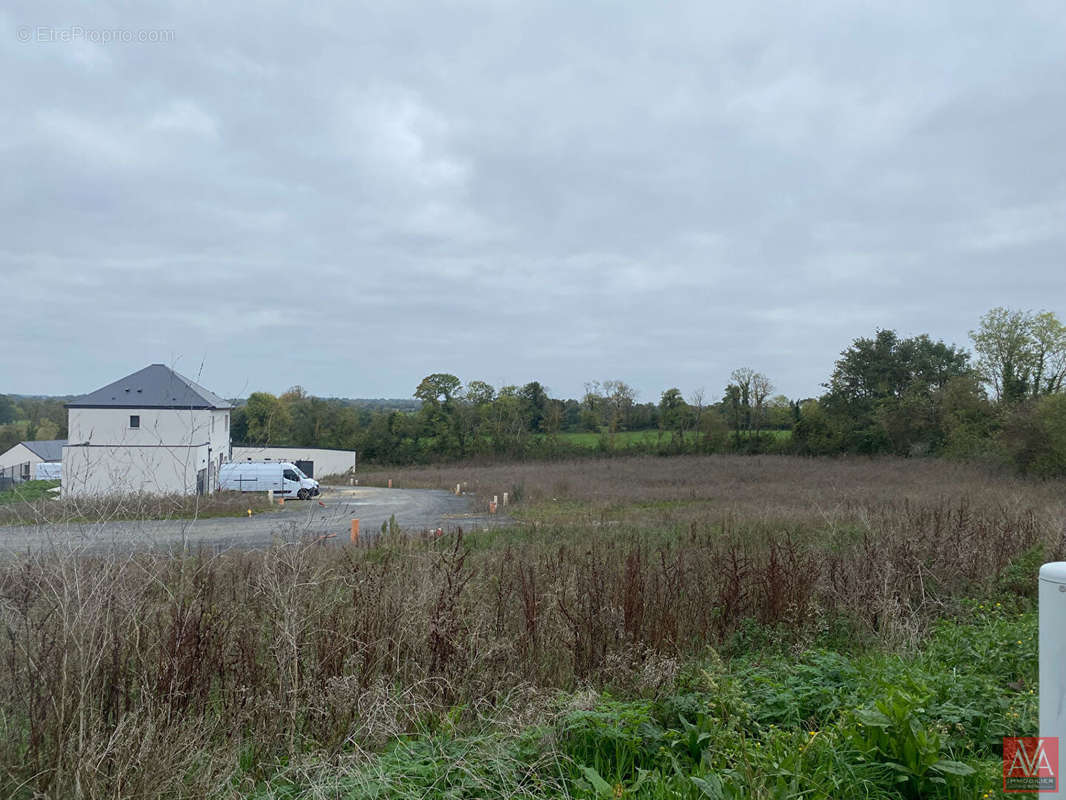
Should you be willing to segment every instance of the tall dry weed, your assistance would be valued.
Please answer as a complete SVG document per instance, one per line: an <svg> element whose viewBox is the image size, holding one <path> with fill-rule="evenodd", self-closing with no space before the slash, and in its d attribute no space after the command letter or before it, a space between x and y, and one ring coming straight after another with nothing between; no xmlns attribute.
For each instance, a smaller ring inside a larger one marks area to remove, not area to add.
<svg viewBox="0 0 1066 800"><path fill-rule="evenodd" d="M731 640L753 622L803 638L834 618L894 645L907 646L958 597L985 590L1023 554L1040 546L1048 557L1062 555L1062 503L1051 488L958 471L940 474L922 465L909 478L896 463L857 463L855 475L836 463L743 459L731 479L722 477L734 460L636 459L577 476L567 464L538 477L524 467L467 477L480 488L522 481L529 503L549 504L562 474L574 487L584 485L596 508L575 518L527 522L506 533L378 538L358 547L294 541L262 551L178 554L58 551L13 557L0 563L0 795L20 797L198 797L246 793L277 764L359 752L459 706L499 715L522 693L628 681L634 690L654 692L667 685L684 659Z"/></svg>

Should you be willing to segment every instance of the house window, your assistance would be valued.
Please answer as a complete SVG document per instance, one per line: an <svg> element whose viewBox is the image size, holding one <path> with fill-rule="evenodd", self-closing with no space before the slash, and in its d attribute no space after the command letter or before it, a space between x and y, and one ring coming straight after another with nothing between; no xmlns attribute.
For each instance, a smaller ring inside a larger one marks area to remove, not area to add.
<svg viewBox="0 0 1066 800"><path fill-rule="evenodd" d="M140 415L131 415L129 419L129 427L132 429L136 429L140 427Z"/></svg>

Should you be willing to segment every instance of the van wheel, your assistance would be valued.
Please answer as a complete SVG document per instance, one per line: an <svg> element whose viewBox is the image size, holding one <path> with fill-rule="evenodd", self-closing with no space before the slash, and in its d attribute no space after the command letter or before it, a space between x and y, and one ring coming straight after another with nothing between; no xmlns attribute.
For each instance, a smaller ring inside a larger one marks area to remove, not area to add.
<svg viewBox="0 0 1066 800"><path fill-rule="evenodd" d="M297 495L298 499L303 500L307 500L309 496L308 490L302 488L298 490Z"/></svg>

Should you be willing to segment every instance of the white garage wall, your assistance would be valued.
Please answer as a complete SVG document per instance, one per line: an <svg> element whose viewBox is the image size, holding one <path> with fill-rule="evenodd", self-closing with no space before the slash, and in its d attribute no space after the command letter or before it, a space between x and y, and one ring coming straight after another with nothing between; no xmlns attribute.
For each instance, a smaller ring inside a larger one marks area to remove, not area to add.
<svg viewBox="0 0 1066 800"><path fill-rule="evenodd" d="M313 461L315 476L344 474L356 467L356 451L290 447L253 447L233 446L232 451L232 461L292 461Z"/></svg>

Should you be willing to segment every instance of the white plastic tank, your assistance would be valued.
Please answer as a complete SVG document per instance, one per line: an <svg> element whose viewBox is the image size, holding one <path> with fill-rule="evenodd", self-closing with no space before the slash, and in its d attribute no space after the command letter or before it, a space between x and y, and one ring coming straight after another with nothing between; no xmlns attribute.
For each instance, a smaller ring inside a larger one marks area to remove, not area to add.
<svg viewBox="0 0 1066 800"><path fill-rule="evenodd" d="M62 462L40 462L35 465L35 480L61 480L62 476Z"/></svg>
<svg viewBox="0 0 1066 800"><path fill-rule="evenodd" d="M1060 745L1060 770L1064 753L1062 747L1066 742L1066 562L1052 562L1042 565L1039 574L1039 694L1040 737L1058 737ZM1043 798L1066 798L1060 774L1056 792L1041 792L1039 796Z"/></svg>

